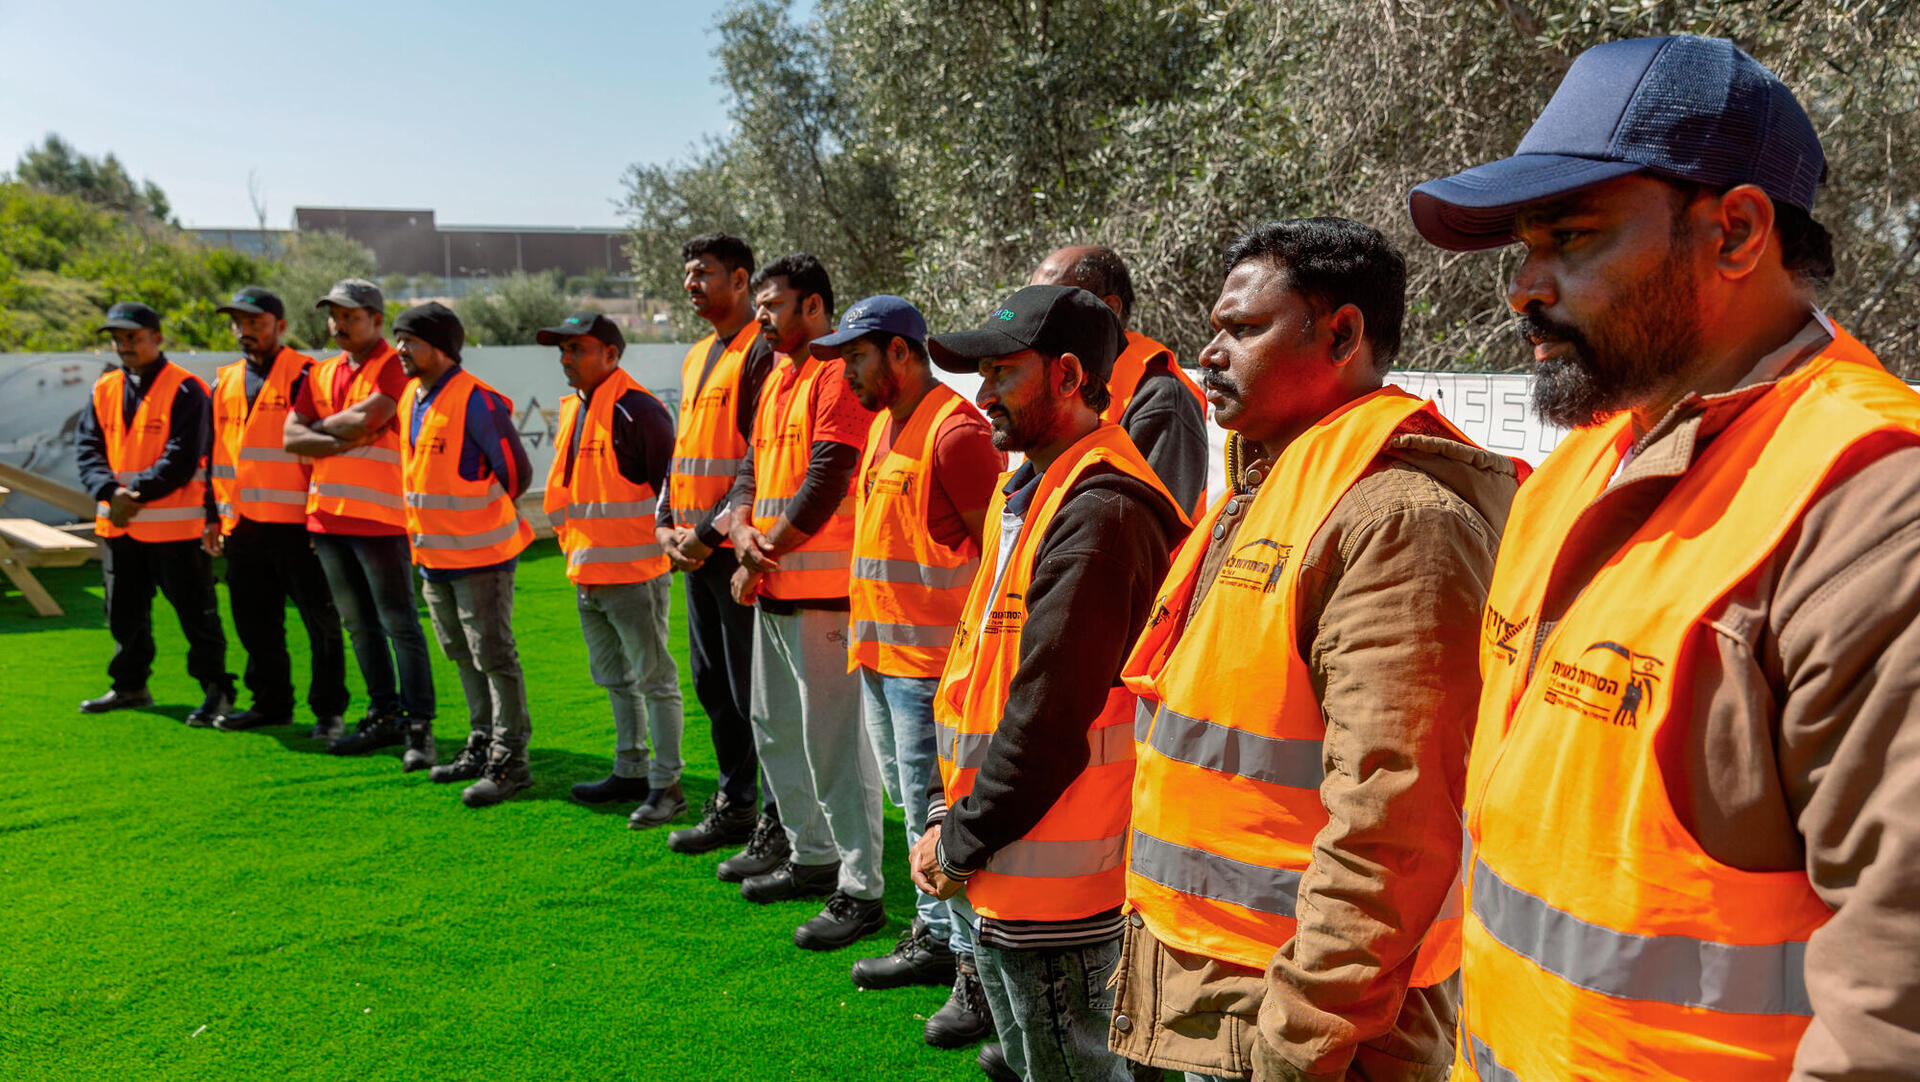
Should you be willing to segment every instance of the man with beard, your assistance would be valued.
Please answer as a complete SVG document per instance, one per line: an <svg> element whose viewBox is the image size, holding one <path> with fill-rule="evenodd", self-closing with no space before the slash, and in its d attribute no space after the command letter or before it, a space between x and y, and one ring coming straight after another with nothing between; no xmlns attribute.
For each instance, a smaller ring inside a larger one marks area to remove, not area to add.
<svg viewBox="0 0 1920 1082"><path fill-rule="evenodd" d="M1914 1078L1920 1054L1920 736L1920 400L1817 307L1818 288L1833 272L1830 237L1811 215L1826 161L1813 126L1784 83L1728 41L1678 37L1604 43L1579 56L1514 156L1419 186L1411 195L1412 220L1429 241L1454 251L1522 245L1508 298L1534 351L1540 413L1574 429L1519 492L1495 567L1482 629L1483 695L1468 776L1464 998L1457 1078L1478 1080L1651 1077L1852 1080Z"/></svg>
<svg viewBox="0 0 1920 1082"><path fill-rule="evenodd" d="M675 852L695 854L746 842L746 858L726 865L739 878L772 870L786 855L786 839L770 796L761 808L754 737L749 719L754 612L731 601L731 581L738 564L729 538L728 495L748 449L761 388L774 360L754 317L749 283L755 268L752 250L741 238L713 232L689 239L682 248L685 291L697 314L714 330L690 348L685 356L671 471L656 514L656 535L673 566L685 575L690 670L695 692L709 719L718 775L716 792L709 798L697 825L671 832L667 846Z"/></svg>
<svg viewBox="0 0 1920 1082"><path fill-rule="evenodd" d="M530 724L525 684L512 628L513 582L518 556L532 540L532 532L514 506L532 482L528 459L512 418L512 403L461 366L465 329L454 312L435 301L402 312L395 324L400 362L409 380L398 411L403 425L403 482L411 555L420 568L431 621L442 651L459 673L470 719L466 745L450 763L432 767L429 776L436 784L471 779L461 801L473 809L497 804L532 785L527 759ZM424 752L431 761L435 749L429 732Z"/></svg>
<svg viewBox="0 0 1920 1082"><path fill-rule="evenodd" d="M742 880L741 896L758 903L827 895L823 911L794 930L794 944L809 950L837 950L884 926L880 781L876 759L861 730L858 683L847 664L854 472L874 415L851 394L843 375L845 361L814 356L809 345L832 327L833 297L830 279L816 258L804 252L782 256L758 270L752 282L757 320L776 357L754 422L752 455L744 462L729 499L734 511L732 539L740 564L732 583L734 600L755 607L751 717L761 766L780 808L790 856L774 869Z"/></svg>
<svg viewBox="0 0 1920 1082"><path fill-rule="evenodd" d="M250 285L216 311L229 316L245 358L219 369L212 401L214 440L210 490L219 518L207 524L203 543L209 555L225 554L230 603L237 635L248 653L244 679L253 701L247 710L223 715L214 724L227 732L291 723L294 704L291 664L286 646L285 607L291 597L305 626L312 654L307 702L314 715L316 734L341 728L348 701L340 620L307 530L305 510L311 463L282 449L283 433L296 382L308 371L313 358L280 345L286 326L282 299L264 288Z"/></svg>
<svg viewBox="0 0 1920 1082"><path fill-rule="evenodd" d="M954 630L978 565L986 509L1006 457L992 446L991 429L977 410L935 378L926 359L926 324L920 312L901 297L880 294L849 307L838 331L811 343L814 357L845 359L845 380L864 409L877 411L856 478L849 662L862 681L862 715L889 800L903 809L909 850L926 830L926 791L935 778L936 746L932 703ZM850 974L857 987L875 989L915 984L953 984L949 1002L926 1021L922 1037L935 1047L958 1047L979 1040L991 1027L974 962L970 926L953 915L947 902L919 892L915 918L890 955L856 961Z"/></svg>
<svg viewBox="0 0 1920 1082"><path fill-rule="evenodd" d="M965 603L934 703L941 777L928 787L929 826L910 858L916 887L938 898L956 898L964 919L977 915L975 959L1001 1044L982 1052L982 1063L1030 1080L1128 1080L1126 1062L1108 1049L1109 982L1120 959L1124 850L1134 755L1132 732L1136 700L1118 680L1129 647L1147 621L1154 593L1188 524L1180 508L1120 426L1099 419L1108 402L1106 379L1122 342L1118 319L1096 296L1076 287L1030 284L1007 298L980 329L936 336L928 343L934 363L951 372L978 371L983 381L976 400L991 421L996 448L1025 453L1026 461L996 493L988 513L981 567Z"/></svg>
<svg viewBox="0 0 1920 1082"><path fill-rule="evenodd" d="M1087 289L1114 310L1124 333L1123 348L1109 380L1110 404L1102 411L1101 420L1119 423L1185 510L1196 513L1204 506L1208 472L1208 441L1205 422L1205 401L1197 384L1178 364L1170 348L1130 329L1135 295L1128 267L1116 252L1104 246L1083 245L1061 248L1049 254L1032 275L1030 284L1069 285Z"/></svg>
<svg viewBox="0 0 1920 1082"><path fill-rule="evenodd" d="M370 697L367 712L351 735L316 725L315 738L329 738L328 752L341 755L359 754L404 743L403 771L431 768L435 762L428 746L436 706L430 664L417 613L401 486L401 437L395 412L406 381L398 357L382 333L386 303L378 287L362 278L338 281L314 306L328 310L328 330L343 353L312 366L298 384L284 433L283 450L314 459L306 509L306 522Z"/></svg>
<svg viewBox="0 0 1920 1082"><path fill-rule="evenodd" d="M1446 903L1456 897L1462 784L1479 688L1475 675L1479 620L1499 534L1517 483L1512 461L1474 446L1426 403L1382 381L1400 346L1405 274L1403 257L1378 231L1344 218L1309 218L1260 224L1226 247L1226 279L1211 314L1215 335L1201 353L1202 383L1230 440L1232 490L1203 518L1178 554L1124 675L1141 700L1127 884L1130 918L1112 1025L1111 1046L1134 1060L1207 1078L1423 1080L1443 1078L1452 1063L1460 921Z"/></svg>
<svg viewBox="0 0 1920 1082"><path fill-rule="evenodd" d="M90 408L81 412L75 433L77 465L83 486L99 501L94 530L101 539L105 606L116 650L107 668L112 684L106 694L80 703L80 711L91 714L153 705L147 684L155 654L151 623L152 600L157 590L173 605L188 644L187 671L203 690L203 702L185 718L189 726L208 727L232 707L233 677L225 671L225 639L218 615L210 558L200 547L208 516L203 476L211 441L210 402L205 382L165 358L159 313L139 301L113 304L99 332L110 334L122 366L105 372L94 385Z"/></svg>

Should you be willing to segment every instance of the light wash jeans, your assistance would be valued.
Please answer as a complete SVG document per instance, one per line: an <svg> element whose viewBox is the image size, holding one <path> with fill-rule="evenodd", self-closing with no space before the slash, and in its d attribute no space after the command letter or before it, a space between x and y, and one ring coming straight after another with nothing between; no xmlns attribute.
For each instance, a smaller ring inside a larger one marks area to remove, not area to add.
<svg viewBox="0 0 1920 1082"><path fill-rule="evenodd" d="M940 679L884 675L862 666L862 712L868 738L876 758L887 797L897 807L903 808L909 853L927 829L927 791L938 770L932 703ZM915 911L932 936L962 954L971 954L973 941L969 922L954 919L949 903L916 891Z"/></svg>
<svg viewBox="0 0 1920 1082"><path fill-rule="evenodd" d="M677 784L682 774L683 705L676 664L667 647L671 575L661 575L645 582L577 585L577 605L593 681L608 692L617 743L612 774L624 778L646 778L654 790Z"/></svg>
<svg viewBox="0 0 1920 1082"><path fill-rule="evenodd" d="M1109 1049L1108 1041L1115 996L1111 981L1121 956L1121 936L1080 949L1002 950L978 944L975 950L976 964L1008 1065L1027 1082L1131 1082L1129 1062Z"/></svg>

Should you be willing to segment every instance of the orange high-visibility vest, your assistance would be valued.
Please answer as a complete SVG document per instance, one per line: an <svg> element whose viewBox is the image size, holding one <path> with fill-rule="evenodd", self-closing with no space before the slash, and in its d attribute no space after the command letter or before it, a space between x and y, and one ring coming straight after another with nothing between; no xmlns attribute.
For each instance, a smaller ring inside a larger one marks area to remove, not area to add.
<svg viewBox="0 0 1920 1082"><path fill-rule="evenodd" d="M652 395L623 368L617 368L592 392L569 485L566 468L582 406L578 394L563 399L553 461L548 474L543 504L567 559L566 576L577 584L641 583L668 573L671 565L655 535L657 491L651 484L633 484L620 471L612 443L612 418L615 405L630 389Z"/></svg>
<svg viewBox="0 0 1920 1082"><path fill-rule="evenodd" d="M1504 536L1483 619L1481 708L1469 766L1465 818L1468 847L1462 1024L1455 1078L1485 1081L1786 1079L1812 1012L1802 970L1807 940L1832 916L1802 870L1751 873L1722 864L1706 852L1673 810L1657 750L1693 721L1696 639L1723 598L1784 543L1818 493L1843 475L1850 450L1879 433L1920 434L1920 397L1888 374L1863 345L1839 329L1820 355L1770 388L1720 433L1542 639L1537 633L1548 580L1580 515L1607 487L1633 440L1628 416L1572 432L1519 491Z"/></svg>
<svg viewBox="0 0 1920 1082"><path fill-rule="evenodd" d="M957 410L978 411L943 383L928 391L885 455L878 451L892 417L884 410L874 419L857 477L856 531L851 575L849 672L860 665L883 675L927 678L940 676L979 561L978 552L951 549L932 538L928 531L930 492L933 486L933 441L942 423Z"/></svg>
<svg viewBox="0 0 1920 1082"><path fill-rule="evenodd" d="M458 469L469 402L475 389L494 390L457 365L427 408L416 436L411 432L414 403L424 391L418 378L408 382L398 415L409 434L403 442L405 510L414 563L433 569L461 569L497 565L520 554L533 539L532 529L518 514L512 498L503 488L499 479L490 475L476 482L462 478Z"/></svg>
<svg viewBox="0 0 1920 1082"><path fill-rule="evenodd" d="M683 362L683 377L673 461L668 480L672 508L681 522L690 525L726 497L750 448L738 430L736 411L745 359L761 333L758 322L749 321L731 340L702 385L701 380L707 355L717 337L711 333L690 348ZM724 521L717 526L723 535L729 531Z"/></svg>
<svg viewBox="0 0 1920 1082"><path fill-rule="evenodd" d="M996 732L1019 661L1019 647L1034 559L1055 514L1086 470L1103 464L1149 484L1176 504L1122 429L1105 423L1067 449L1043 474L1015 543L996 582L1001 534L992 526L1003 518L1005 475L989 506L983 555L935 697L936 740L945 795L950 806L967 796ZM968 900L980 914L1003 920L1073 920L1112 909L1124 901L1124 855L1134 761L1131 725L1136 705L1135 695L1124 686L1115 686L1088 729L1089 763L1033 829L998 852L966 882Z"/></svg>
<svg viewBox="0 0 1920 1082"><path fill-rule="evenodd" d="M1431 404L1390 386L1343 406L1287 445L1247 510L1231 551L1188 624L1188 614L1215 523L1231 495L1217 501L1177 554L1148 624L1122 673L1139 700L1127 901L1158 940L1188 952L1262 970L1295 932L1295 895L1329 815L1320 797L1326 724L1297 633L1301 563L1311 539L1405 421L1422 412L1462 441ZM1460 920L1457 889L1426 932L1411 978L1416 987L1442 982L1458 968Z"/></svg>
<svg viewBox="0 0 1920 1082"><path fill-rule="evenodd" d="M813 437L812 394L818 381L843 379L844 361L809 356L791 385L781 390L783 358L761 392L753 433L755 495L751 517L756 528L766 533L786 510L805 479ZM854 528L855 488L853 483L830 518L799 547L778 557L779 568L765 574L759 592L775 599L813 599L848 597Z"/></svg>
<svg viewBox="0 0 1920 1082"><path fill-rule="evenodd" d="M1134 397L1150 362L1163 357L1171 374L1183 384L1199 403L1204 419L1207 408L1204 392L1179 364L1170 348L1143 335L1128 331L1125 335L1126 346L1116 360L1108 382L1111 399L1109 406L1101 415L1101 420L1118 423Z"/></svg>
<svg viewBox="0 0 1920 1082"><path fill-rule="evenodd" d="M372 442L342 453L313 460L306 512L356 518L400 528L407 524L402 497L400 424L406 423L404 417L384 429ZM377 393L383 366L400 364L397 354L384 340L378 352L355 371L341 400L335 402L332 392L338 367L352 363L345 353L311 366L308 376L315 404L323 419Z"/></svg>
<svg viewBox="0 0 1920 1082"><path fill-rule="evenodd" d="M216 503L224 531L231 533L242 518L261 523L304 523L313 460L283 450L283 428L292 404L292 384L313 362L310 356L282 347L271 365L265 381L251 405L245 395L245 359L222 367L218 372L212 402L214 437L211 477Z"/></svg>
<svg viewBox="0 0 1920 1082"><path fill-rule="evenodd" d="M93 385L92 404L103 435L109 465L123 487L155 464L164 452L171 427L171 408L182 384L190 380L206 390L204 381L169 360L154 375L129 424L124 420L123 401L125 368L113 368ZM201 455L191 480L166 496L145 503L124 529L110 523L108 502L97 502L94 532L101 537L131 536L136 541L159 542L201 539L206 524L204 471L208 460Z"/></svg>

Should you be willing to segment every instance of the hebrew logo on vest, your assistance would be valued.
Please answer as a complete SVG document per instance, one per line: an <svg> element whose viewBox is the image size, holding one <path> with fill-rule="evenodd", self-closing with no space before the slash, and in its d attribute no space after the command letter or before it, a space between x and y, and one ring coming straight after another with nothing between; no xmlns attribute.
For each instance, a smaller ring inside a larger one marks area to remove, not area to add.
<svg viewBox="0 0 1920 1082"><path fill-rule="evenodd" d="M1277 585L1293 546L1278 543L1268 538L1262 538L1237 546L1222 563L1217 580L1220 585L1271 593Z"/></svg>
<svg viewBox="0 0 1920 1082"><path fill-rule="evenodd" d="M1502 656L1509 665L1517 661L1517 650L1514 644L1521 631L1531 623L1530 616L1518 622L1509 621L1489 605L1483 614L1483 638L1488 647Z"/></svg>
<svg viewBox="0 0 1920 1082"><path fill-rule="evenodd" d="M1622 727L1637 728L1640 715L1661 679L1665 661L1612 641L1599 641L1588 646L1574 662L1551 660L1545 674L1544 704L1568 708L1589 719Z"/></svg>

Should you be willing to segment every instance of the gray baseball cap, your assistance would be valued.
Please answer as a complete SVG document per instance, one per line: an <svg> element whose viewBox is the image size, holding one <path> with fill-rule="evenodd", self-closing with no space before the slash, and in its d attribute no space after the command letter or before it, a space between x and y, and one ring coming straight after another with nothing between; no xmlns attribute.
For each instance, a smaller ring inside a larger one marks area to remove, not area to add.
<svg viewBox="0 0 1920 1082"><path fill-rule="evenodd" d="M384 295L374 282L358 278L350 278L337 281L327 294L316 302L314 308L323 308L332 305L365 308L378 312L385 312Z"/></svg>

